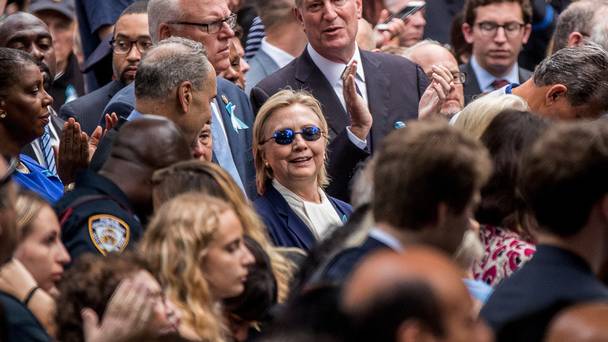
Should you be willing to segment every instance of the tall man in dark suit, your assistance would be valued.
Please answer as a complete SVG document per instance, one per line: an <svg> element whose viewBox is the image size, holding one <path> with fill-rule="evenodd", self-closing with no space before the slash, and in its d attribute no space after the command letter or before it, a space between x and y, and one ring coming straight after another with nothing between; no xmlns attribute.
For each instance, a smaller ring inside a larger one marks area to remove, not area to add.
<svg viewBox="0 0 608 342"><path fill-rule="evenodd" d="M328 1L297 0L295 12L298 20L305 30L309 43L304 52L291 63L265 79L252 89L250 99L256 112L268 98L282 88L307 89L320 101L330 128L328 134L330 138L328 172L333 180L327 190L333 196L348 201L348 186L357 164L368 156L386 135L396 126L402 126L403 122L417 118L419 99L428 85L428 81L422 70L413 63L398 56L368 52L359 49L355 41L358 25L357 20L361 17L362 5L361 0ZM367 102L373 117L373 124L356 122L347 109L343 94L343 88L341 76L345 67L354 61L358 64L355 80L359 92Z"/></svg>
<svg viewBox="0 0 608 342"><path fill-rule="evenodd" d="M218 74L230 67L229 52L230 39L234 37L236 18L229 10L224 0L150 0L148 6L149 29L153 43L174 36L187 38L201 43L205 47L209 60ZM217 78L217 96L211 103L212 116L211 121L214 160L229 173L250 198L255 197L255 171L253 163L252 140L253 115L247 96L234 84L221 78ZM116 105L123 108L127 107L134 108L135 102L134 86L129 85L117 93L103 112L113 111ZM118 110L117 114L127 117L130 113Z"/></svg>
<svg viewBox="0 0 608 342"><path fill-rule="evenodd" d="M148 28L147 3L143 1L139 1L132 4L124 10L114 25L112 62L114 74L114 79L106 85L88 94L62 106L59 113L60 117L66 120L71 117L75 118L80 124L83 131L90 135L94 131L104 114L103 110L112 97L121 89L135 80L135 74L142 55L152 44Z"/></svg>
<svg viewBox="0 0 608 342"><path fill-rule="evenodd" d="M472 58L466 65L461 65L461 71L467 72L467 81L464 88L465 96L466 105L477 95L495 90L511 83L520 84L530 78L531 72L518 66L517 59L522 47L528 40L531 30L532 7L529 0L468 0L465 4L465 16L462 30L466 41L472 45Z"/></svg>
<svg viewBox="0 0 608 342"><path fill-rule="evenodd" d="M411 245L426 244L436 247L449 254L453 254L461 243L464 232L468 229L476 205L479 200L479 191L489 176L491 165L486 151L480 143L442 122L418 121L392 133L384 140L382 148L376 156L373 180L374 185L372 209L376 224L369 232L366 240L359 246L347 249L339 253L327 264L321 278L332 283L342 284L360 262L374 251L381 250L401 251Z"/></svg>
<svg viewBox="0 0 608 342"><path fill-rule="evenodd" d="M520 179L520 188L525 202L538 223L535 233L538 240L537 250L532 260L498 286L481 311L481 315L490 325L496 334L497 341L542 341L549 323L557 312L568 306L583 302L608 300L608 288L598 280L597 276L608 260L608 184L605 179L608 166L608 123L603 120L554 125L534 145L528 154L523 158Z"/></svg>

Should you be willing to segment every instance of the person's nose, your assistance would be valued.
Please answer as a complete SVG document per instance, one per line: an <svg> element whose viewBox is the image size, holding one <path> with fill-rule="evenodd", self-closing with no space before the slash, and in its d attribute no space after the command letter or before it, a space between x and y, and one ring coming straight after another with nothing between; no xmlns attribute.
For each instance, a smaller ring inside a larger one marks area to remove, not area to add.
<svg viewBox="0 0 608 342"><path fill-rule="evenodd" d="M506 32L504 27L498 27L495 35L494 36L494 42L499 43L503 43L507 41L507 39Z"/></svg>
<svg viewBox="0 0 608 342"><path fill-rule="evenodd" d="M255 259L245 244L242 244L242 250L243 254L241 260L241 264L245 267L247 267L251 265L255 262Z"/></svg>
<svg viewBox="0 0 608 342"><path fill-rule="evenodd" d="M423 14L420 12L416 12L412 18L412 22L415 27L423 27L426 25L426 21Z"/></svg>
<svg viewBox="0 0 608 342"><path fill-rule="evenodd" d="M43 60L44 58L44 51L43 51L40 49L38 47L35 43L32 43L30 48L28 52L35 60L39 62Z"/></svg>
<svg viewBox="0 0 608 342"><path fill-rule="evenodd" d="M332 2L330 1L326 1L324 5L323 14L323 18L328 21L332 21L337 17L337 13L335 8Z"/></svg>
<svg viewBox="0 0 608 342"><path fill-rule="evenodd" d="M235 32L234 31L227 22L223 22L222 25L222 27L218 33L219 36L220 34L222 38L227 39L231 38L235 36Z"/></svg>
<svg viewBox="0 0 608 342"><path fill-rule="evenodd" d="M70 256L62 242L59 242L59 247L57 253L57 262L62 265L68 264L71 260Z"/></svg>
<svg viewBox="0 0 608 342"><path fill-rule="evenodd" d="M127 60L130 62L135 62L135 63L141 60L141 55L142 55L139 49L135 43L133 43L130 50L127 55Z"/></svg>
<svg viewBox="0 0 608 342"><path fill-rule="evenodd" d="M250 68L250 66L245 59L246 58L240 58L240 72L243 74L247 73L247 72Z"/></svg>
<svg viewBox="0 0 608 342"><path fill-rule="evenodd" d="M302 150L307 148L306 140L302 137L302 134L295 134L294 140L292 144L294 150Z"/></svg>
<svg viewBox="0 0 608 342"><path fill-rule="evenodd" d="M48 93L44 87L43 88L41 91L42 97L42 106L45 107L50 106L53 104L54 100L52 96Z"/></svg>

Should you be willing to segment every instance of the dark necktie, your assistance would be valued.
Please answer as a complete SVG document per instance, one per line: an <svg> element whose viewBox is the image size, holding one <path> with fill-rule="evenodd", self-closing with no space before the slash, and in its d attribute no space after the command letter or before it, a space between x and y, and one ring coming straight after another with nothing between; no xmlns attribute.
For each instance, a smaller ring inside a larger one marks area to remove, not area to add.
<svg viewBox="0 0 608 342"><path fill-rule="evenodd" d="M509 84L510 84L510 82L504 79L495 79L491 84L496 90L501 88Z"/></svg>

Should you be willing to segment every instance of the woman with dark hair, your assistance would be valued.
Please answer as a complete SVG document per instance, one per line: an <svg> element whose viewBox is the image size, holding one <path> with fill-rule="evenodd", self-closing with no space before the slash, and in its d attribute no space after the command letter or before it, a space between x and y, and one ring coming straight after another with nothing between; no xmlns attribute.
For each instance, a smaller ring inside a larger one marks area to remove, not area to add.
<svg viewBox="0 0 608 342"><path fill-rule="evenodd" d="M63 195L63 184L58 176L41 166L33 159L23 154L19 154L24 147L43 135L51 117L48 108L54 100L43 88L43 76L37 63L33 57L23 51L7 48L0 48L0 149L4 155L19 156L19 162L16 172L13 177L14 181L23 187L32 190L51 203L56 201Z"/></svg>
<svg viewBox="0 0 608 342"><path fill-rule="evenodd" d="M484 257L473 265L473 272L475 279L481 280L492 286L495 286L518 269L531 258L535 251L535 247L532 236L524 219L523 205L517 191L517 179L519 171L519 163L522 153L529 148L548 126L548 122L537 115L525 111L505 110L496 116L482 134L481 140L489 151L493 161L494 171L489 181L481 191L481 202L476 214L476 218L481 225L480 230L480 236L485 248Z"/></svg>

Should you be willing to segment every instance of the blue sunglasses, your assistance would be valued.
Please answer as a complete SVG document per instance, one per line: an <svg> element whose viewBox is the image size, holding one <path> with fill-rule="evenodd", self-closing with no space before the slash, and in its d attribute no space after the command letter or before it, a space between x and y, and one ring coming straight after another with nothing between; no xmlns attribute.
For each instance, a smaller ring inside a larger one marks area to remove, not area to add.
<svg viewBox="0 0 608 342"><path fill-rule="evenodd" d="M301 134L303 139L307 141L315 141L319 139L322 135L322 130L318 127L314 126L306 127L299 131L295 131L289 128L275 131L271 137L261 142L262 145L273 139L277 144L282 145L289 145L294 141L297 134Z"/></svg>

